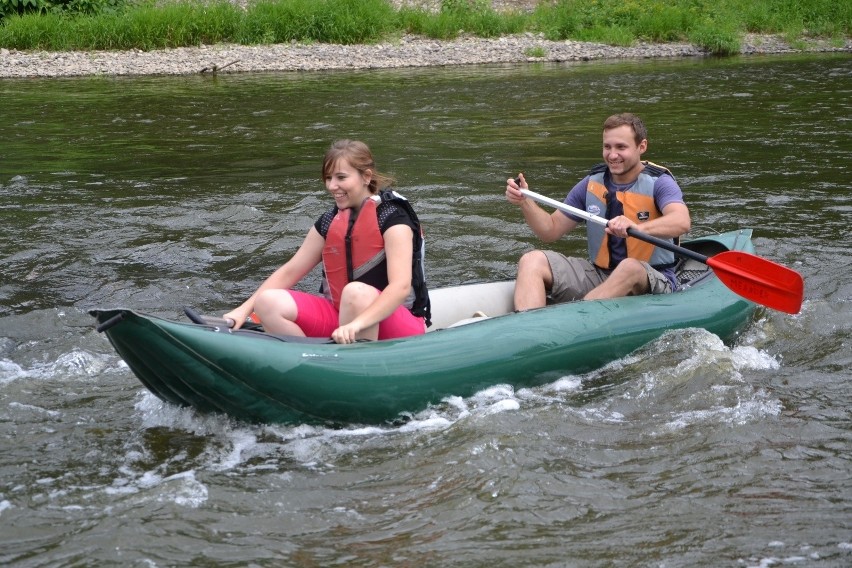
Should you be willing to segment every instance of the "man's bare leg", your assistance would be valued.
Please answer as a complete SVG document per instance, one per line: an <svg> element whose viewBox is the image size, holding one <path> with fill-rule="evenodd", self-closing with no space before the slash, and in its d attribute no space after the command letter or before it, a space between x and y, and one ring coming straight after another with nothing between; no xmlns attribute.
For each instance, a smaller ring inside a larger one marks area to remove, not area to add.
<svg viewBox="0 0 852 568"><path fill-rule="evenodd" d="M650 287L648 279L648 274L643 264L637 260L628 258L621 262L604 282L585 295L584 300L606 299L634 295L639 295L647 293Z"/></svg>
<svg viewBox="0 0 852 568"><path fill-rule="evenodd" d="M514 301L515 309L520 311L542 307L546 305L547 290L552 286L553 276L547 257L542 251L534 250L523 255L519 261L514 294Z"/></svg>

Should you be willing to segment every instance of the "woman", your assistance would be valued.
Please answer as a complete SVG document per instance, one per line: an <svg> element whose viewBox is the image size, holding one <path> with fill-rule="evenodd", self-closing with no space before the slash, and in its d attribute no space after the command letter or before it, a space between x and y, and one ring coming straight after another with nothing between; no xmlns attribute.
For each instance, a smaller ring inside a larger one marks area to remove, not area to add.
<svg viewBox="0 0 852 568"><path fill-rule="evenodd" d="M318 219L293 257L266 279L247 301L223 317L233 319L237 329L253 312L269 333L298 336L331 337L335 342L346 344L362 339L376 340L423 334L429 323L429 301L423 266L423 242L419 221L407 200L387 188L393 180L377 172L370 149L361 141L342 140L334 143L327 152L323 161L322 178L336 205ZM324 270L323 297L290 289L322 261Z"/></svg>

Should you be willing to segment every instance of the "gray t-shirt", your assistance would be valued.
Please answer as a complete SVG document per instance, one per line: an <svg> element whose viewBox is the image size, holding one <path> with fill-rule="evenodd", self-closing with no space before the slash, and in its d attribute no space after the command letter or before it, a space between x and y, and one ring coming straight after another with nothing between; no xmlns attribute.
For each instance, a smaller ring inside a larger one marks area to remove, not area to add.
<svg viewBox="0 0 852 568"><path fill-rule="evenodd" d="M656 206L660 212L668 205L672 203L685 203L682 191L676 181L671 175L663 174L655 180L653 195ZM590 176L587 176L574 186L565 198L564 203L586 212L587 208L586 202L587 188ZM623 239L619 239L612 237L610 241L611 258L617 263L627 257L627 250ZM628 184L615 184L610 180L609 176L605 176L605 185L609 191L625 191L631 188L635 182ZM657 268L672 284L672 288L676 290L678 288L676 275L673 268ZM562 212L569 217L579 223L585 220L567 212Z"/></svg>

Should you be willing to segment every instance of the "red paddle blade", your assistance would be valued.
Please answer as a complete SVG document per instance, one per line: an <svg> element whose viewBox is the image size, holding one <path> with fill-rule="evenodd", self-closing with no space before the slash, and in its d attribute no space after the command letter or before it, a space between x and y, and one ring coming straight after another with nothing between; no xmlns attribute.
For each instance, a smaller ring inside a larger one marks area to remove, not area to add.
<svg viewBox="0 0 852 568"><path fill-rule="evenodd" d="M758 256L740 251L726 251L709 258L707 264L727 287L742 297L771 308L795 315L800 311L804 295L804 283L800 274L791 269Z"/></svg>

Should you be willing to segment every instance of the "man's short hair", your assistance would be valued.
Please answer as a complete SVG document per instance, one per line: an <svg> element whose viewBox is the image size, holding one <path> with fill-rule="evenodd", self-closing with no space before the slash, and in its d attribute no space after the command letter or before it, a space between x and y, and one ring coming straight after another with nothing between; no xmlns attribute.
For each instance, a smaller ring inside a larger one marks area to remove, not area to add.
<svg viewBox="0 0 852 568"><path fill-rule="evenodd" d="M647 139L647 130L642 120L637 115L630 113L620 113L608 117L604 123L603 130L605 131L624 126L630 126L633 130L636 143L638 146L642 141Z"/></svg>

